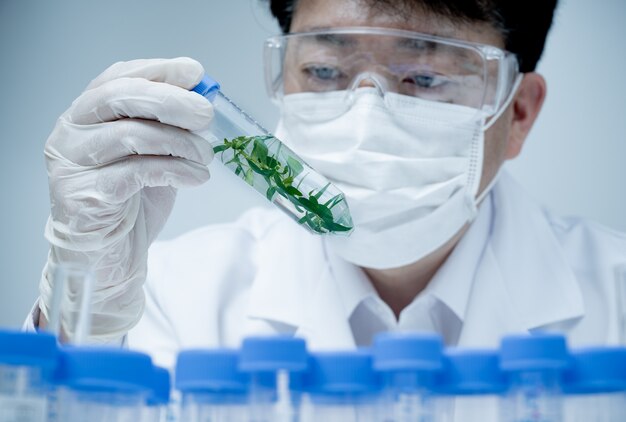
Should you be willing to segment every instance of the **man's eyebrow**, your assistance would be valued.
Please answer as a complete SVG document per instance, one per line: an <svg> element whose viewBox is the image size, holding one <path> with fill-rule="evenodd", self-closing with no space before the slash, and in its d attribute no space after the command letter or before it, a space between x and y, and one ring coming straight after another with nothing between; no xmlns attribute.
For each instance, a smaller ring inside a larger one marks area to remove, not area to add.
<svg viewBox="0 0 626 422"><path fill-rule="evenodd" d="M397 40L396 45L401 48L407 50L414 50L422 52L430 50L436 50L436 44L429 40L418 39L406 38L402 38Z"/></svg>
<svg viewBox="0 0 626 422"><path fill-rule="evenodd" d="M342 47L349 46L355 46L358 42L352 38L348 36L340 34L316 34L315 37L315 41L332 46Z"/></svg>

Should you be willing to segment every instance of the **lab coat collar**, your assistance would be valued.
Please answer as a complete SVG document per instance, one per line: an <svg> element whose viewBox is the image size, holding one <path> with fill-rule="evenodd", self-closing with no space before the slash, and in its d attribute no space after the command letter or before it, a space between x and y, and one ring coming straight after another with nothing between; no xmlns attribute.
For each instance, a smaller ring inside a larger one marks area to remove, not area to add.
<svg viewBox="0 0 626 422"><path fill-rule="evenodd" d="M346 261L336 254L333 253L327 242L324 242L324 247L329 263L331 275L336 281L343 307L345 319L349 319L359 304L369 297L377 296L377 293L367 276L361 268L351 263Z"/></svg>
<svg viewBox="0 0 626 422"><path fill-rule="evenodd" d="M584 304L581 290L543 211L506 172L502 172L501 178L492 192L494 216L491 235L476 273L474 284L469 298L466 319L458 344L468 346L497 346L500 337L508 333L525 332L543 328L549 329L550 324L582 317L584 313Z"/></svg>
<svg viewBox="0 0 626 422"><path fill-rule="evenodd" d="M355 347L355 343L337 286L332 275L321 237L308 234L290 220L284 219L267 230L265 236L259 241L255 259L257 263L257 272L251 289L248 310L248 318L280 323L280 327L291 326L294 335L306 338L309 348L316 350L342 348L349 349ZM276 260L276 253L280 253L280 260Z"/></svg>
<svg viewBox="0 0 626 422"><path fill-rule="evenodd" d="M306 303L306 298L311 296L315 287L313 281L320 278L328 271L323 249L319 245L319 238L308 235L291 221L280 217L265 232L256 242L255 257L256 274L251 289L248 310L248 317L271 320L296 327L303 323L303 315L302 310ZM280 254L280 260L275 256Z"/></svg>
<svg viewBox="0 0 626 422"><path fill-rule="evenodd" d="M538 328L551 323L584 316L584 303L580 287L556 237L545 213L522 189L508 174L504 173L502 181L494 192L495 210L494 226L490 246L499 264L499 268L503 278L507 281L506 285L509 293L519 307L521 320L527 329ZM508 193L515 190L516 194Z"/></svg>

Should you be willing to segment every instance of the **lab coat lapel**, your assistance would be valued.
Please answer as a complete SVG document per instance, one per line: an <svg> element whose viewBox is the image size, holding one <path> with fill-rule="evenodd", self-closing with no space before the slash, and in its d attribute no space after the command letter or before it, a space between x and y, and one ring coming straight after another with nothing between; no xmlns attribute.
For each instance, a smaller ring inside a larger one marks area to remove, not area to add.
<svg viewBox="0 0 626 422"><path fill-rule="evenodd" d="M328 261L321 237L308 234L290 220L272 228L271 232L260 242L256 253L257 271L251 289L248 310L248 327L243 330L246 335L258 333L259 321L286 328L297 336L307 339L308 346L312 349L347 348L354 347L354 341Z"/></svg>
<svg viewBox="0 0 626 422"><path fill-rule="evenodd" d="M536 329L550 329L551 324L583 317L584 305L579 285L542 210L528 198L519 186L505 172L492 193L494 208L492 231L486 248L477 270L459 343L464 346L496 347L501 337L509 333L526 332Z"/></svg>
<svg viewBox="0 0 626 422"><path fill-rule="evenodd" d="M345 312L336 283L342 280L335 281L328 265L326 270L317 282L309 301L304 307L304 318L296 334L307 339L310 348L314 350L332 350L351 349L356 346L349 322L345 315Z"/></svg>

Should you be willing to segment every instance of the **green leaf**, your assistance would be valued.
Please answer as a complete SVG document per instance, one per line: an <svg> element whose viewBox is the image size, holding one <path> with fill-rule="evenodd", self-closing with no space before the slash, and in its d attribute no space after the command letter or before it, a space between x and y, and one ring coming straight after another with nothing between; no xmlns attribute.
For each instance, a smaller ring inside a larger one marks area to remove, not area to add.
<svg viewBox="0 0 626 422"><path fill-rule="evenodd" d="M263 175L271 176L274 172L270 169L264 169L259 166L257 162L256 163L253 159L246 157L245 156L246 161L251 168L257 173Z"/></svg>
<svg viewBox="0 0 626 422"><path fill-rule="evenodd" d="M219 145L218 145L214 147L213 148L213 152L216 154L226 150L229 149L229 145L223 144Z"/></svg>
<svg viewBox="0 0 626 422"><path fill-rule="evenodd" d="M321 196L327 189L330 185L330 183L329 183L323 187L319 192L312 196L316 199L316 200L320 198Z"/></svg>
<svg viewBox="0 0 626 422"><path fill-rule="evenodd" d="M337 194L337 195L328 200L324 205L331 209L335 206L343 201L344 199L342 195L343 194Z"/></svg>
<svg viewBox="0 0 626 422"><path fill-rule="evenodd" d="M266 163L268 158L268 151L267 147L262 140L257 136L254 140L254 145L251 154L259 163Z"/></svg>
<svg viewBox="0 0 626 422"><path fill-rule="evenodd" d="M268 168L276 169L277 171L281 171L281 166L279 161L274 158L270 156L266 158L265 162Z"/></svg>
<svg viewBox="0 0 626 422"><path fill-rule="evenodd" d="M254 176L253 171L250 167L245 173L245 175L244 179L250 186L254 186Z"/></svg>
<svg viewBox="0 0 626 422"><path fill-rule="evenodd" d="M286 186L285 190L291 195L298 197L299 197L303 196L301 192L296 188L292 186Z"/></svg>
<svg viewBox="0 0 626 422"><path fill-rule="evenodd" d="M293 172L292 175L294 178L298 175L303 171L303 167L301 163L298 160L291 156L287 156L287 162L288 166L291 170Z"/></svg>
<svg viewBox="0 0 626 422"><path fill-rule="evenodd" d="M329 231L334 232L344 232L349 231L353 229L353 227L347 226L342 225L337 223L326 221L325 220L324 225Z"/></svg>
<svg viewBox="0 0 626 422"><path fill-rule="evenodd" d="M243 164L240 161L238 156L233 156L230 160L225 162L224 164L226 165L234 163L238 164L240 166Z"/></svg>
<svg viewBox="0 0 626 422"><path fill-rule="evenodd" d="M313 215L309 213L306 214L306 215L299 220L306 224L315 232L322 234L326 232L323 228L319 221L319 218L318 218Z"/></svg>
<svg viewBox="0 0 626 422"><path fill-rule="evenodd" d="M277 190L275 187L271 187L267 190L266 195L267 199L270 201L274 200L273 199L273 197Z"/></svg>
<svg viewBox="0 0 626 422"><path fill-rule="evenodd" d="M272 176L272 178L275 184L279 187L286 191L286 187L287 188L284 183L279 174L275 173L273 173Z"/></svg>

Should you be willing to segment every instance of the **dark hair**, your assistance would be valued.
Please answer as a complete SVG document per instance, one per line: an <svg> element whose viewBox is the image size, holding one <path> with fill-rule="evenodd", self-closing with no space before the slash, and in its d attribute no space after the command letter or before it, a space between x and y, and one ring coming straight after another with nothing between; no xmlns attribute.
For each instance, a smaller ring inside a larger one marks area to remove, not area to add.
<svg viewBox="0 0 626 422"><path fill-rule="evenodd" d="M480 22L489 24L503 35L505 49L515 54L518 58L521 73L534 71L543 51L547 35L552 23L557 0L362 0L370 7L390 13L402 13L419 8L451 20L462 23ZM271 12L278 22L283 32L289 32L292 19L298 0L269 0Z"/></svg>

